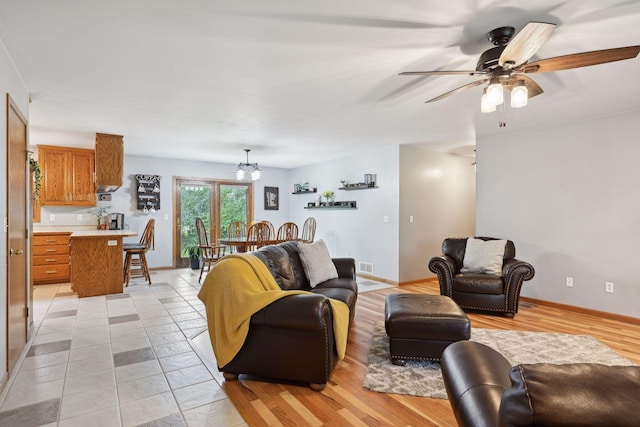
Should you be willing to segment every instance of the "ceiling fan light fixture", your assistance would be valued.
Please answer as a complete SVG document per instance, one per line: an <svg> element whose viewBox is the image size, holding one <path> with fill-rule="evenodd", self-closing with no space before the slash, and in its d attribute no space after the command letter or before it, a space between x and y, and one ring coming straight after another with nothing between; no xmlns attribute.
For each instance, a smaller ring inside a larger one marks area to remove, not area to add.
<svg viewBox="0 0 640 427"><path fill-rule="evenodd" d="M528 103L528 90L523 81L520 81L511 91L511 108L520 108L526 106Z"/></svg>
<svg viewBox="0 0 640 427"><path fill-rule="evenodd" d="M251 179L255 181L256 180L260 179L261 175L261 171L257 163L249 163L248 159L248 155L251 150L249 149L245 149L246 155L246 159L247 159L246 163L239 163L235 171L236 179L241 180L245 179L246 174L250 174Z"/></svg>
<svg viewBox="0 0 640 427"><path fill-rule="evenodd" d="M485 88L482 95L481 100L481 112L484 113L488 113L495 112L496 110L496 105L489 102L487 93L487 89Z"/></svg>
<svg viewBox="0 0 640 427"><path fill-rule="evenodd" d="M503 87L499 79L494 77L490 79L489 87L488 85L487 90L487 101L495 106L502 104L504 102L503 91Z"/></svg>

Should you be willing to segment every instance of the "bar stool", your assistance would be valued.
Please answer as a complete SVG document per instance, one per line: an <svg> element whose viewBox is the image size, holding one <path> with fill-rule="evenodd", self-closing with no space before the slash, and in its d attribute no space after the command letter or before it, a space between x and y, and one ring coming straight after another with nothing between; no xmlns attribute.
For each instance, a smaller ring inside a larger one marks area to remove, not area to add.
<svg viewBox="0 0 640 427"><path fill-rule="evenodd" d="M130 277L144 277L148 284L151 285L151 279L146 258L146 251L150 249L154 249L154 231L155 219L150 219L145 227L139 243L127 244L123 244L123 249L125 254L124 267L124 282L128 288Z"/></svg>

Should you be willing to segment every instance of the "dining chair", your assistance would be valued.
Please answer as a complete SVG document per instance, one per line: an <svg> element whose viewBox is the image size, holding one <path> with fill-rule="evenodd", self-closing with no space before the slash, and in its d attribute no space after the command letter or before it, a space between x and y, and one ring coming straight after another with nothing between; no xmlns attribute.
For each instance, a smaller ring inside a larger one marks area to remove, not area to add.
<svg viewBox="0 0 640 427"><path fill-rule="evenodd" d="M312 217L308 217L305 221L303 225L302 234L299 241L307 243L311 243L314 241L316 228L316 220Z"/></svg>
<svg viewBox="0 0 640 427"><path fill-rule="evenodd" d="M232 221L229 225L227 231L227 236L229 239L246 240L246 226L244 222L240 221ZM238 249L231 245L230 248L231 252L232 252Z"/></svg>
<svg viewBox="0 0 640 427"><path fill-rule="evenodd" d="M223 257L226 253L226 247L222 246L210 245L206 228L202 219L198 217L196 219L196 227L199 243L199 247L202 260L198 282L200 282L206 264L207 268L207 272L209 272L212 264L213 264Z"/></svg>
<svg viewBox="0 0 640 427"><path fill-rule="evenodd" d="M267 225L269 229L269 233L268 240L272 240L276 238L276 234L275 229L273 225L270 221L266 220L262 220L264 221L259 221L259 222Z"/></svg>
<svg viewBox="0 0 640 427"><path fill-rule="evenodd" d="M276 240L279 242L294 240L298 240L298 227L296 223L290 222L284 222L279 228L277 232Z"/></svg>
<svg viewBox="0 0 640 427"><path fill-rule="evenodd" d="M257 249L261 247L269 245L273 239L269 225L265 222L259 222L252 225L249 229L247 233L247 238L245 248L246 251L252 251Z"/></svg>
<svg viewBox="0 0 640 427"><path fill-rule="evenodd" d="M149 219L138 243L127 243L123 244L123 250L125 254L124 267L124 275L123 280L128 288L130 277L143 277L150 285L152 284L149 270L146 258L146 251L154 249L155 244L154 239L155 219Z"/></svg>

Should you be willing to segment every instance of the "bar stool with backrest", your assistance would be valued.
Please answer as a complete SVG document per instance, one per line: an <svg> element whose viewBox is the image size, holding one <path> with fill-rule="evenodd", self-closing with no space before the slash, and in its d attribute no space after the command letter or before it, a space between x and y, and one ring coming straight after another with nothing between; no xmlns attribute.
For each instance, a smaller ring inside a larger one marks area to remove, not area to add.
<svg viewBox="0 0 640 427"><path fill-rule="evenodd" d="M298 227L296 223L290 222L284 222L279 228L277 232L276 240L279 242L289 241L298 239Z"/></svg>
<svg viewBox="0 0 640 427"><path fill-rule="evenodd" d="M311 243L314 241L316 228L316 220L312 217L308 217L304 223L301 238L298 240L305 243Z"/></svg>
<svg viewBox="0 0 640 427"><path fill-rule="evenodd" d="M133 243L123 244L123 250L125 254L124 267L124 282L128 288L130 277L142 277L151 285L151 279L145 253L150 249L154 249L154 233L155 219L150 219L146 225L140 240L138 243Z"/></svg>
<svg viewBox="0 0 640 427"><path fill-rule="evenodd" d="M207 266L207 272L209 272L212 264L216 262L226 254L226 246L220 246L210 245L206 228L202 219L198 217L196 220L196 228L199 241L199 248L202 259L202 263L198 282L200 282L204 269L206 263Z"/></svg>

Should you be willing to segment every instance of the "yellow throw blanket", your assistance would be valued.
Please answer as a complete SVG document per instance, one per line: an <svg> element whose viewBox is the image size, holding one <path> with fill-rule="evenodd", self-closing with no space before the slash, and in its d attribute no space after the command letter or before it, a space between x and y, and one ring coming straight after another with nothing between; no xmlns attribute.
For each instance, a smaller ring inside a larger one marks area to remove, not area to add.
<svg viewBox="0 0 640 427"><path fill-rule="evenodd" d="M266 266L256 257L250 254L235 254L222 257L208 275L197 297L205 304L210 338L218 366L223 367L231 361L241 349L248 333L251 316L258 311L280 298L295 294L308 293L304 291L285 291L280 288ZM340 360L345 356L349 319L349 307L341 301L330 299L333 315L333 326L337 352Z"/></svg>

